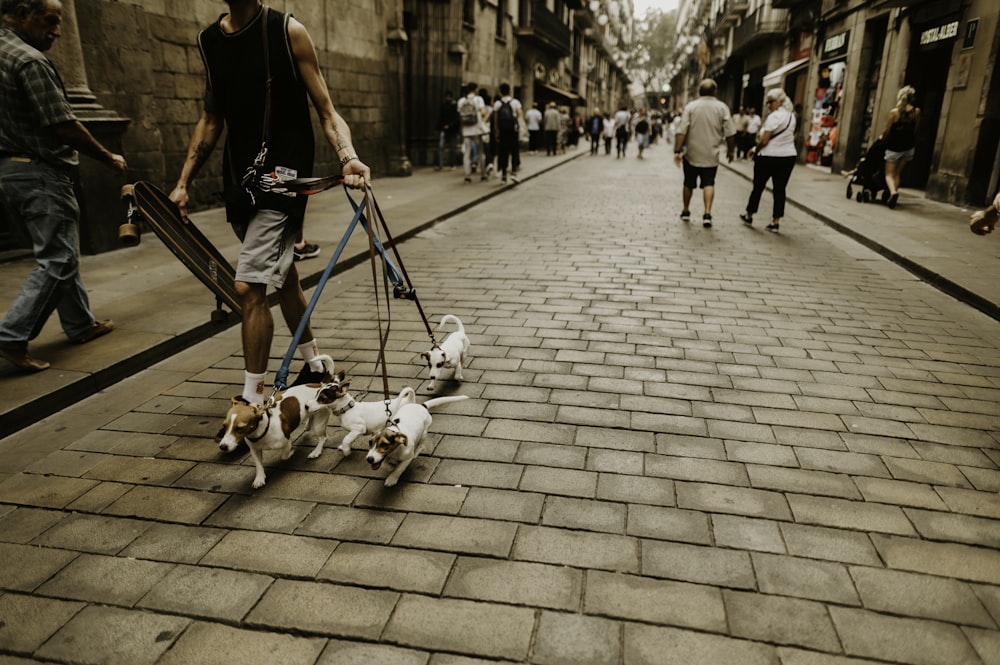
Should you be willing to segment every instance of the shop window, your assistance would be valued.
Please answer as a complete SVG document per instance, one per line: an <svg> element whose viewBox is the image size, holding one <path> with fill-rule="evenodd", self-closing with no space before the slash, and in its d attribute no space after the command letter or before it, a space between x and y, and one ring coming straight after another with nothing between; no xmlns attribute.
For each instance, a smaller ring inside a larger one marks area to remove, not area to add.
<svg viewBox="0 0 1000 665"><path fill-rule="evenodd" d="M812 103L809 131L806 142L807 152L807 162L827 166L831 166L837 139L839 115L846 71L846 61L833 62L820 65L819 77Z"/></svg>
<svg viewBox="0 0 1000 665"><path fill-rule="evenodd" d="M462 19L464 23L471 25L475 24L475 8L476 0L463 0L462 7Z"/></svg>
<svg viewBox="0 0 1000 665"><path fill-rule="evenodd" d="M504 28L507 11L507 0L497 0L496 27L496 37L500 39L504 39Z"/></svg>

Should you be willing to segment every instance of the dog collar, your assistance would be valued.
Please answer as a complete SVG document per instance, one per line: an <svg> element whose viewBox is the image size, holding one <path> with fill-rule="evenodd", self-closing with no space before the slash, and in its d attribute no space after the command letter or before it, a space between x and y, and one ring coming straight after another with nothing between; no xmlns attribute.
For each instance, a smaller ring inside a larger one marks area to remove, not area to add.
<svg viewBox="0 0 1000 665"><path fill-rule="evenodd" d="M264 428L262 434L258 437L254 438L254 437L248 435L246 438L252 443L256 443L262 439L267 433L269 429L270 417L270 411L265 411L264 417L265 415Z"/></svg>
<svg viewBox="0 0 1000 665"><path fill-rule="evenodd" d="M353 397L348 404L344 407L333 411L333 415L340 416L344 414L354 408L356 404Z"/></svg>

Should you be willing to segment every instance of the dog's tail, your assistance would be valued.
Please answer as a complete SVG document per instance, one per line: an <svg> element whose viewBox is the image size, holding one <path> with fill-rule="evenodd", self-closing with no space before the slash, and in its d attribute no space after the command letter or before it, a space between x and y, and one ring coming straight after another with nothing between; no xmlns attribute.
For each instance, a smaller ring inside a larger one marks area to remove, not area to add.
<svg viewBox="0 0 1000 665"><path fill-rule="evenodd" d="M323 383L328 383L336 381L335 368L334 361L330 355L322 354L315 357L323 363L325 375Z"/></svg>
<svg viewBox="0 0 1000 665"><path fill-rule="evenodd" d="M429 410L429 409L437 405L466 400L470 397L466 395L458 395L456 396L447 396L429 399L421 404Z"/></svg>
<svg viewBox="0 0 1000 665"><path fill-rule="evenodd" d="M460 319L456 315L448 314L443 316L438 326L439 330L445 323L453 323L457 326L457 330L462 333L464 333L464 327Z"/></svg>
<svg viewBox="0 0 1000 665"><path fill-rule="evenodd" d="M416 403L416 395L415 391L412 387L406 386L399 392L398 397L400 405L405 404L412 403Z"/></svg>

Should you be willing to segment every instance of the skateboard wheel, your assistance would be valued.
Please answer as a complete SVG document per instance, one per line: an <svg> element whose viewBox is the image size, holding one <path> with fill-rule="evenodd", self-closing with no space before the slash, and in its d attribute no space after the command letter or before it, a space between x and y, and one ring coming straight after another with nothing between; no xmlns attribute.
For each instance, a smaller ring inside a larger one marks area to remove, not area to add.
<svg viewBox="0 0 1000 665"><path fill-rule="evenodd" d="M120 198L132 197L134 194L134 184L126 184L121 187Z"/></svg>
<svg viewBox="0 0 1000 665"><path fill-rule="evenodd" d="M140 233L139 228L137 225L130 223L125 223L119 226L119 239L122 244L127 247L132 247L138 245L140 241Z"/></svg>
<svg viewBox="0 0 1000 665"><path fill-rule="evenodd" d="M211 318L212 323L225 323L228 319L228 314L225 310L221 309L217 309L212 311Z"/></svg>

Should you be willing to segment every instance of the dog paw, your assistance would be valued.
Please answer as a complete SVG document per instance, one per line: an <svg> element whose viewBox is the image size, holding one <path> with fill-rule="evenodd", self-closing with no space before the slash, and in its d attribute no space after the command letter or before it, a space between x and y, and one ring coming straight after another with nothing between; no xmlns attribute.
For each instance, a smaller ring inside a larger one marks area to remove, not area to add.
<svg viewBox="0 0 1000 665"><path fill-rule="evenodd" d="M390 476L385 479L384 484L385 487L394 487L398 482L398 478L394 478Z"/></svg>
<svg viewBox="0 0 1000 665"><path fill-rule="evenodd" d="M262 487L266 484L266 477L256 477L252 483L252 489L258 489Z"/></svg>
<svg viewBox="0 0 1000 665"><path fill-rule="evenodd" d="M351 449L349 446L345 447L343 446L339 446L338 448L342 453L345 457L350 455L351 451Z"/></svg>
<svg viewBox="0 0 1000 665"><path fill-rule="evenodd" d="M321 450L317 451L313 450L315 451L310 452L307 457L309 459L316 459L320 457L322 452Z"/></svg>

